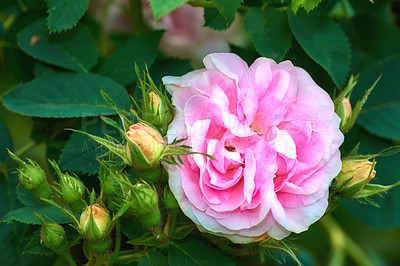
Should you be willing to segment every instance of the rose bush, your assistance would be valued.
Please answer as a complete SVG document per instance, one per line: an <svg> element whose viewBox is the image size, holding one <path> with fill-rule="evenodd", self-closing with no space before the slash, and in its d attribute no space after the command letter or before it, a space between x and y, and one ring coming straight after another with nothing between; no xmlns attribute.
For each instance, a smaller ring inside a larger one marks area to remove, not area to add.
<svg viewBox="0 0 400 266"><path fill-rule="evenodd" d="M169 175L169 185L184 213L195 222L200 231L206 232L226 237L236 243L249 243L269 237L281 240L292 232L299 233L305 230L323 215L328 205L329 186L341 168L339 147L343 141L343 136L339 129L340 118L334 113L334 106L328 94L315 83L307 72L287 61L278 64L268 58L259 58L250 67L236 55L227 53L207 55L203 61L206 68L191 72L181 77L164 77L163 81L172 97L172 101L175 107L175 117L170 125L167 135L170 142L176 139L187 138L186 143L195 151L212 155L216 160L197 154L182 157L184 165L166 165Z"/></svg>

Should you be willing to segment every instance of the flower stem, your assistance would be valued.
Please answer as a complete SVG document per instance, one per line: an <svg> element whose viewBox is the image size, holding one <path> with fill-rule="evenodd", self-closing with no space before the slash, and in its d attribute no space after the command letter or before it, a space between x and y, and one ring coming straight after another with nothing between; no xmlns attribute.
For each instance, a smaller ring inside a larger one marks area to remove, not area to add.
<svg viewBox="0 0 400 266"><path fill-rule="evenodd" d="M36 146L36 142L35 142L31 140L31 141L27 143L14 152L14 154L18 157L19 157L23 154L30 150L31 149Z"/></svg>
<svg viewBox="0 0 400 266"><path fill-rule="evenodd" d="M169 213L168 214L166 224L164 228L164 232L163 232L165 236L169 237L169 236L173 235L176 223L176 219L177 215L173 215Z"/></svg>
<svg viewBox="0 0 400 266"><path fill-rule="evenodd" d="M142 1L140 0L130 0L130 9L132 21L132 25L133 33L134 35L138 35L144 32L145 31L145 27L143 18L142 7Z"/></svg>
<svg viewBox="0 0 400 266"><path fill-rule="evenodd" d="M110 265L113 265L116 260L118 257L120 249L121 243L121 227L120 222L118 219L115 226L115 231L116 235L115 244L114 252L111 259Z"/></svg>
<svg viewBox="0 0 400 266"><path fill-rule="evenodd" d="M332 216L329 215L322 219L321 218L321 223L327 230L329 234L331 239L331 243L333 251L332 257L329 265L339 265L335 263L343 262L345 258L346 251L358 265L367 266L373 266L371 261L362 249L346 234Z"/></svg>
<svg viewBox="0 0 400 266"><path fill-rule="evenodd" d="M8 207L8 211L12 211L13 208L12 203L12 197L11 193L10 182L9 178L8 171L7 167L4 165L0 168L3 175L4 175L5 183L7 191ZM17 254L20 254L20 249L19 242L17 238L17 233L16 224L14 223L12 223L12 229L14 244ZM22 265L20 256L17 256L18 265Z"/></svg>
<svg viewBox="0 0 400 266"><path fill-rule="evenodd" d="M75 266L77 265L69 253L64 253L66 254L63 254L65 258L69 264L71 266Z"/></svg>

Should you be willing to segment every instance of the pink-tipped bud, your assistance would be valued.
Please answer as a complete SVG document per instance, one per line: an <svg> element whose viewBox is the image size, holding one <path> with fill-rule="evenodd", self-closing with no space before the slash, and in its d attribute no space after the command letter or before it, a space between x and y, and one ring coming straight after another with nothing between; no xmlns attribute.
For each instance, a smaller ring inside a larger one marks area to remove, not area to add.
<svg viewBox="0 0 400 266"><path fill-rule="evenodd" d="M164 141L162 137L158 131L142 123L138 123L131 126L126 134L128 139L129 139L127 147L128 156L130 160L133 167L140 170L150 168L158 162L162 153L164 149Z"/></svg>
<svg viewBox="0 0 400 266"><path fill-rule="evenodd" d="M80 220L80 226L83 232L85 239L93 241L96 241L106 237L109 232L108 227L111 221L111 219L108 211L100 206L99 204L94 204L87 207L81 215Z"/></svg>

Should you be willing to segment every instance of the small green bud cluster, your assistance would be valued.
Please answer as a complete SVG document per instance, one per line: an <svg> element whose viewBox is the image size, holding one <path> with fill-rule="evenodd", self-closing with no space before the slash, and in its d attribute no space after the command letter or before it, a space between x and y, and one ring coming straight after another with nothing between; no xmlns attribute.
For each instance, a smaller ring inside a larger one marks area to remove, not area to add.
<svg viewBox="0 0 400 266"><path fill-rule="evenodd" d="M151 186L147 183L138 183L132 187L131 196L131 200L133 201L133 205L129 211L136 216L142 224L148 227L155 227L159 225L161 219L161 215L160 210L158 204L158 195L156 190Z"/></svg>
<svg viewBox="0 0 400 266"><path fill-rule="evenodd" d="M66 238L66 234L62 226L54 222L47 223L40 215L36 214L37 217L41 223L42 227L40 234L40 239L41 244L53 250L58 254L62 254L67 253L69 244Z"/></svg>
<svg viewBox="0 0 400 266"><path fill-rule="evenodd" d="M87 205L83 198L84 197L86 188L85 187L81 180L80 180L75 176L63 173L61 171L56 163L52 161L49 161L55 170L59 178L59 182L57 188L54 189L58 192L60 199L69 206L73 212L77 213L81 213L82 211Z"/></svg>

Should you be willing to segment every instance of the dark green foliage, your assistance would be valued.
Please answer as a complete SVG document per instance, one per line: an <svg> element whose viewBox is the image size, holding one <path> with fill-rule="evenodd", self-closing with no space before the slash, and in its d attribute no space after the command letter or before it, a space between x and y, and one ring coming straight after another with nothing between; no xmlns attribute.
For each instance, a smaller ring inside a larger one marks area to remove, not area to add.
<svg viewBox="0 0 400 266"><path fill-rule="evenodd" d="M136 63L141 68L143 68L145 63L149 68L154 60L158 45L163 33L160 31L154 31L135 37L133 37L119 47L100 68L99 74L110 77L117 82L123 85L127 85L137 79L134 68Z"/></svg>
<svg viewBox="0 0 400 266"><path fill-rule="evenodd" d="M348 74L350 67L350 60L351 56L350 51L350 46L346 36L337 23L332 20L326 12L317 9L308 14L300 9L296 15L291 12L287 12L289 19L289 24L294 35L301 46L312 59L323 67L329 73L336 85L340 88L343 86Z"/></svg>
<svg viewBox="0 0 400 266"><path fill-rule="evenodd" d="M400 90L395 88L400 88L400 81L398 77L398 71L400 67L400 56L397 56L375 64L361 73L359 82L352 96L352 100L354 101L358 100L364 91L374 82L373 79L377 79L381 74L383 76L369 97L362 112L356 122L371 133L377 136L393 140L400 140Z"/></svg>
<svg viewBox="0 0 400 266"><path fill-rule="evenodd" d="M88 72L93 65L97 63L97 50L95 41L87 26L81 26L67 32L61 33L55 33L50 35L47 28L45 20L40 20L33 23L23 30L18 35L18 44L24 52L36 59L64 68L81 72Z"/></svg>
<svg viewBox="0 0 400 266"><path fill-rule="evenodd" d="M255 48L262 56L271 58L278 62L282 59L291 46L291 40L292 38L286 16L284 12L273 8L267 8L263 10L257 8L253 8L248 11L244 20L244 28L251 33L252 38Z"/></svg>
<svg viewBox="0 0 400 266"><path fill-rule="evenodd" d="M115 112L107 103L100 94L100 90L104 91L114 100L116 105L122 109L129 109L130 105L130 101L125 89L119 84L108 78L94 74L76 73L58 73L39 77L30 82L19 86L10 91L2 97L2 101L9 109L22 114L41 117L81 117L114 114Z"/></svg>
<svg viewBox="0 0 400 266"><path fill-rule="evenodd" d="M200 240L195 238L191 238L186 240L173 242L170 243L168 251L168 258L170 265L228 265L233 266L234 264L222 251L218 249L210 243L204 240Z"/></svg>
<svg viewBox="0 0 400 266"><path fill-rule="evenodd" d="M89 0L72 1L70 0L47 0L48 10L49 15L48 20L48 24L50 31L56 32L66 30L71 28L77 24L79 20L84 14L87 8L88 8Z"/></svg>

